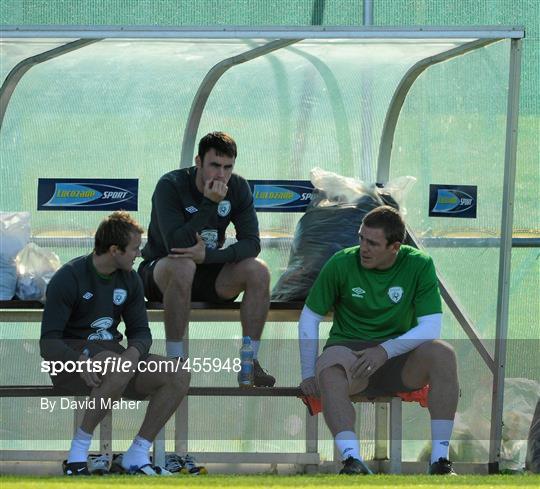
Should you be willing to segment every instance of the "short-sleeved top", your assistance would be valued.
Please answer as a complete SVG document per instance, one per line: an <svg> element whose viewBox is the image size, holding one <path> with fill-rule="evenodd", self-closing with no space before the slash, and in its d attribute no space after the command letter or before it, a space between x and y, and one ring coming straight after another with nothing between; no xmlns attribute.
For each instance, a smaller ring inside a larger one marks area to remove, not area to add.
<svg viewBox="0 0 540 489"><path fill-rule="evenodd" d="M186 169L174 170L162 176L158 182L152 197L151 221L148 230L148 241L142 251L143 258L147 262L167 256L172 248L186 248L196 244L196 233L200 234L206 245L205 263L224 263L237 262L246 258L258 256L260 249L260 242L257 216L254 207L252 194L247 181L238 175L232 174L228 184L228 191L225 197L219 204L205 197L196 187L196 177L197 167L191 167ZM226 229L231 222L235 225L237 242L223 249Z"/></svg>
<svg viewBox="0 0 540 489"><path fill-rule="evenodd" d="M117 330L121 319L125 324L125 331L129 346L137 347L142 356L148 353L152 342L147 316L141 279L135 271L116 270L113 274L107 277L98 274L94 267L91 254L71 260L61 267L54 275L48 285L41 328L41 352L44 359L69 360L78 360L80 353L70 348L66 340L107 341L121 342L123 335Z"/></svg>
<svg viewBox="0 0 540 489"><path fill-rule="evenodd" d="M348 248L337 253L325 264L311 290L305 304L317 314L324 315L333 309L334 317L327 344L329 346L342 343L348 340L384 340L394 338L416 326L418 317L443 312L436 274L432 259L426 253L406 245L402 245L392 266L387 270L367 269L360 264L359 246Z"/></svg>

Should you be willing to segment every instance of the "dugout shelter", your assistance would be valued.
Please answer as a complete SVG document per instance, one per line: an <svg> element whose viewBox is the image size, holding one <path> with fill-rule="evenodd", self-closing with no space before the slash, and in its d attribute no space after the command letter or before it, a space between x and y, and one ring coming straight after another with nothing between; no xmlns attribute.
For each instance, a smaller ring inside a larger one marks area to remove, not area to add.
<svg viewBox="0 0 540 489"><path fill-rule="evenodd" d="M479 395L485 401L477 415L482 427L476 435L487 450L467 461L496 468L500 458L507 345L511 247L534 245L533 240L512 240L521 44L524 32L520 27L310 28L190 28L59 26L4 26L1 32L0 144L2 153L0 210L6 211L30 210L32 214L32 241L58 252L63 262L89 249L94 228L104 212L58 212L36 209L37 180L47 178L131 178L139 181L136 218L145 228L149 222L151 193L160 175L174 168L191 166L198 139L209 130L225 130L237 140L239 148L236 170L248 179L306 180L314 166L383 186L394 176L412 175L418 180L405 205L411 238L434 257L446 305L443 335L458 345L463 392L459 410L471 409ZM299 213L259 213L263 242L262 258L269 262L275 281L286 264L290 237ZM278 435L249 435L248 451L280 450L284 443L295 444L297 418L290 418L291 404L270 412L269 407L250 399L253 409L268 420L268 427L290 423ZM432 186L475 187L475 216L431 215L430 192ZM266 332L270 340L288 342L268 355L268 366L280 363L274 374L286 385L298 381L294 323ZM414 461L428 435L417 437L417 423L429 424L414 406L405 408L404 455ZM35 325L16 330L4 314L3 338L37 337ZM28 409L24 400L2 399L1 416L11 420L13 410ZM196 451L209 440L205 426L195 426ZM360 436L367 436L370 413L360 416ZM279 349L290 349L288 364L280 361ZM195 411L212 413L216 406L201 405ZM15 383L14 374L3 373L3 383ZM4 440L3 457L9 457L10 444ZM329 435L323 451L332 452ZM33 426L22 430L39 429L39 414ZM23 435L17 448L28 447ZM19 373L32 379L30 368ZM219 440L219 422L212 428Z"/></svg>

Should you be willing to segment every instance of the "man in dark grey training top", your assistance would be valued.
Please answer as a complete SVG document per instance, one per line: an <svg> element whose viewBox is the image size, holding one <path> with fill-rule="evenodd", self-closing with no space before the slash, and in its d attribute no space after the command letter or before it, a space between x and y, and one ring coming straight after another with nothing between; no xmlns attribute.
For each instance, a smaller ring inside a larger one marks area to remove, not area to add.
<svg viewBox="0 0 540 489"><path fill-rule="evenodd" d="M121 397L138 400L149 399L146 415L138 434L116 469L151 475L172 475L166 470L150 464L149 451L152 442L183 399L189 387L189 373L179 368L166 368L164 362L171 364L167 359L149 353L152 340L147 317L141 280L132 268L135 260L140 254L142 228L125 212L115 212L101 222L96 232L94 253L74 259L59 269L49 283L42 321L40 346L41 355L48 364L53 384L67 395L88 395L84 417L73 438L68 457L63 466L65 475L89 475L87 463L89 449L95 427L116 406L123 407ZM126 325L127 349L121 345L122 335L117 328L122 319ZM52 361L58 367L54 373L51 368ZM138 403L124 405L133 409ZM73 371L72 365L77 365L79 371ZM102 472L108 469L106 464L101 467Z"/></svg>
<svg viewBox="0 0 540 489"><path fill-rule="evenodd" d="M269 308L269 288L270 276L268 268L262 260L256 258L260 251L259 229L251 192L247 181L233 172L237 151L236 143L228 134L213 131L200 140L194 167L171 171L160 178L153 193L151 219L148 234L148 241L142 252L144 260L139 268L148 301L163 301L168 357L183 357L183 337L188 324L191 301L221 302L234 300L240 293L244 292L240 313L243 335L251 337L254 351L254 385L259 386L273 386L276 380L261 368L257 358L261 335ZM231 222L235 226L237 242L223 249L226 229Z"/></svg>

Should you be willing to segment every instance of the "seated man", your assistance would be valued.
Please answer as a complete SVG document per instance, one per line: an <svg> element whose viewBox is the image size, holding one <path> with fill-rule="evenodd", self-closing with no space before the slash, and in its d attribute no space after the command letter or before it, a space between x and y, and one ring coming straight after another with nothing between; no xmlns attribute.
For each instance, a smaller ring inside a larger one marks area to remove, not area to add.
<svg viewBox="0 0 540 489"><path fill-rule="evenodd" d="M214 302L233 301L240 293L244 292L240 313L243 336L251 336L254 353L254 385L272 387L276 380L262 369L257 359L261 336L269 308L269 270L264 262L256 258L260 251L260 243L257 217L254 208L252 195L246 180L233 173L237 151L236 142L225 133L216 132L205 135L199 142L198 154L195 158L196 166L172 171L160 177L152 198L152 210L147 243L142 252L144 260L139 268L148 301L162 301L164 305L164 317L168 357L180 357L184 356L183 339L188 323L192 300ZM231 221L235 226L237 242L223 249L225 231Z"/></svg>
<svg viewBox="0 0 540 489"><path fill-rule="evenodd" d="M402 244L405 237L405 225L399 213L391 207L381 206L365 215L359 233L360 245L337 252L324 266L310 292L298 323L302 373L301 389L306 396L321 397L323 414L343 460L342 474L370 473L360 457L360 446L354 430L355 411L351 401L357 396L375 397L416 390L430 384L428 402L431 419L432 451L429 474L455 474L448 458L450 440L459 392L455 354L449 345L439 340L441 325L442 307L434 265L431 258L423 252ZM317 360L318 324L332 308L334 312L333 324L323 352Z"/></svg>
<svg viewBox="0 0 540 489"><path fill-rule="evenodd" d="M94 429L122 397L139 400L150 398L143 424L132 444L122 458L122 466L126 471L157 475L171 475L167 470L151 465L149 455L151 443L181 402L189 387L189 374L180 368L165 368L163 362L171 363L166 358L148 354L152 342L140 278L132 268L135 260L140 254L142 228L125 212L115 212L101 222L96 232L94 253L74 259L60 268L49 282L41 329L40 354L46 361L64 364L80 361L80 372L67 373L60 368L60 373L51 376L54 385L67 394L89 395L83 420L73 439L67 460L63 465L65 475L89 475L87 464L88 453ZM122 319L125 324L125 333L127 337L127 349L120 345L122 335L117 328ZM145 370L149 362L153 362L151 372Z"/></svg>

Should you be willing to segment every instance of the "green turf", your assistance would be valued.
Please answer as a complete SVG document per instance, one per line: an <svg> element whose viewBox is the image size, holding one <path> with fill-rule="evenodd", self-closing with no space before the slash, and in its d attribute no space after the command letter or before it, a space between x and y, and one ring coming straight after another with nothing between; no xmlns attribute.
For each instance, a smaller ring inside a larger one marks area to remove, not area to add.
<svg viewBox="0 0 540 489"><path fill-rule="evenodd" d="M0 484L2 489L23 488L49 489L67 487L88 487L111 488L120 486L126 488L147 486L155 488L167 487L202 488L243 487L274 488L278 489L287 487L314 488L327 487L331 488L375 486L385 487L418 488L427 489L433 487L441 488L450 487L455 488L479 486L486 487L540 487L540 476L536 475L514 476L466 476L439 478L422 475L401 476L381 475L363 478L338 476L334 475L294 476L256 475L245 476L227 475L213 475L198 478L186 477L159 478L118 476L82 478L71 479L59 477L21 477L9 476L3 477Z"/></svg>

